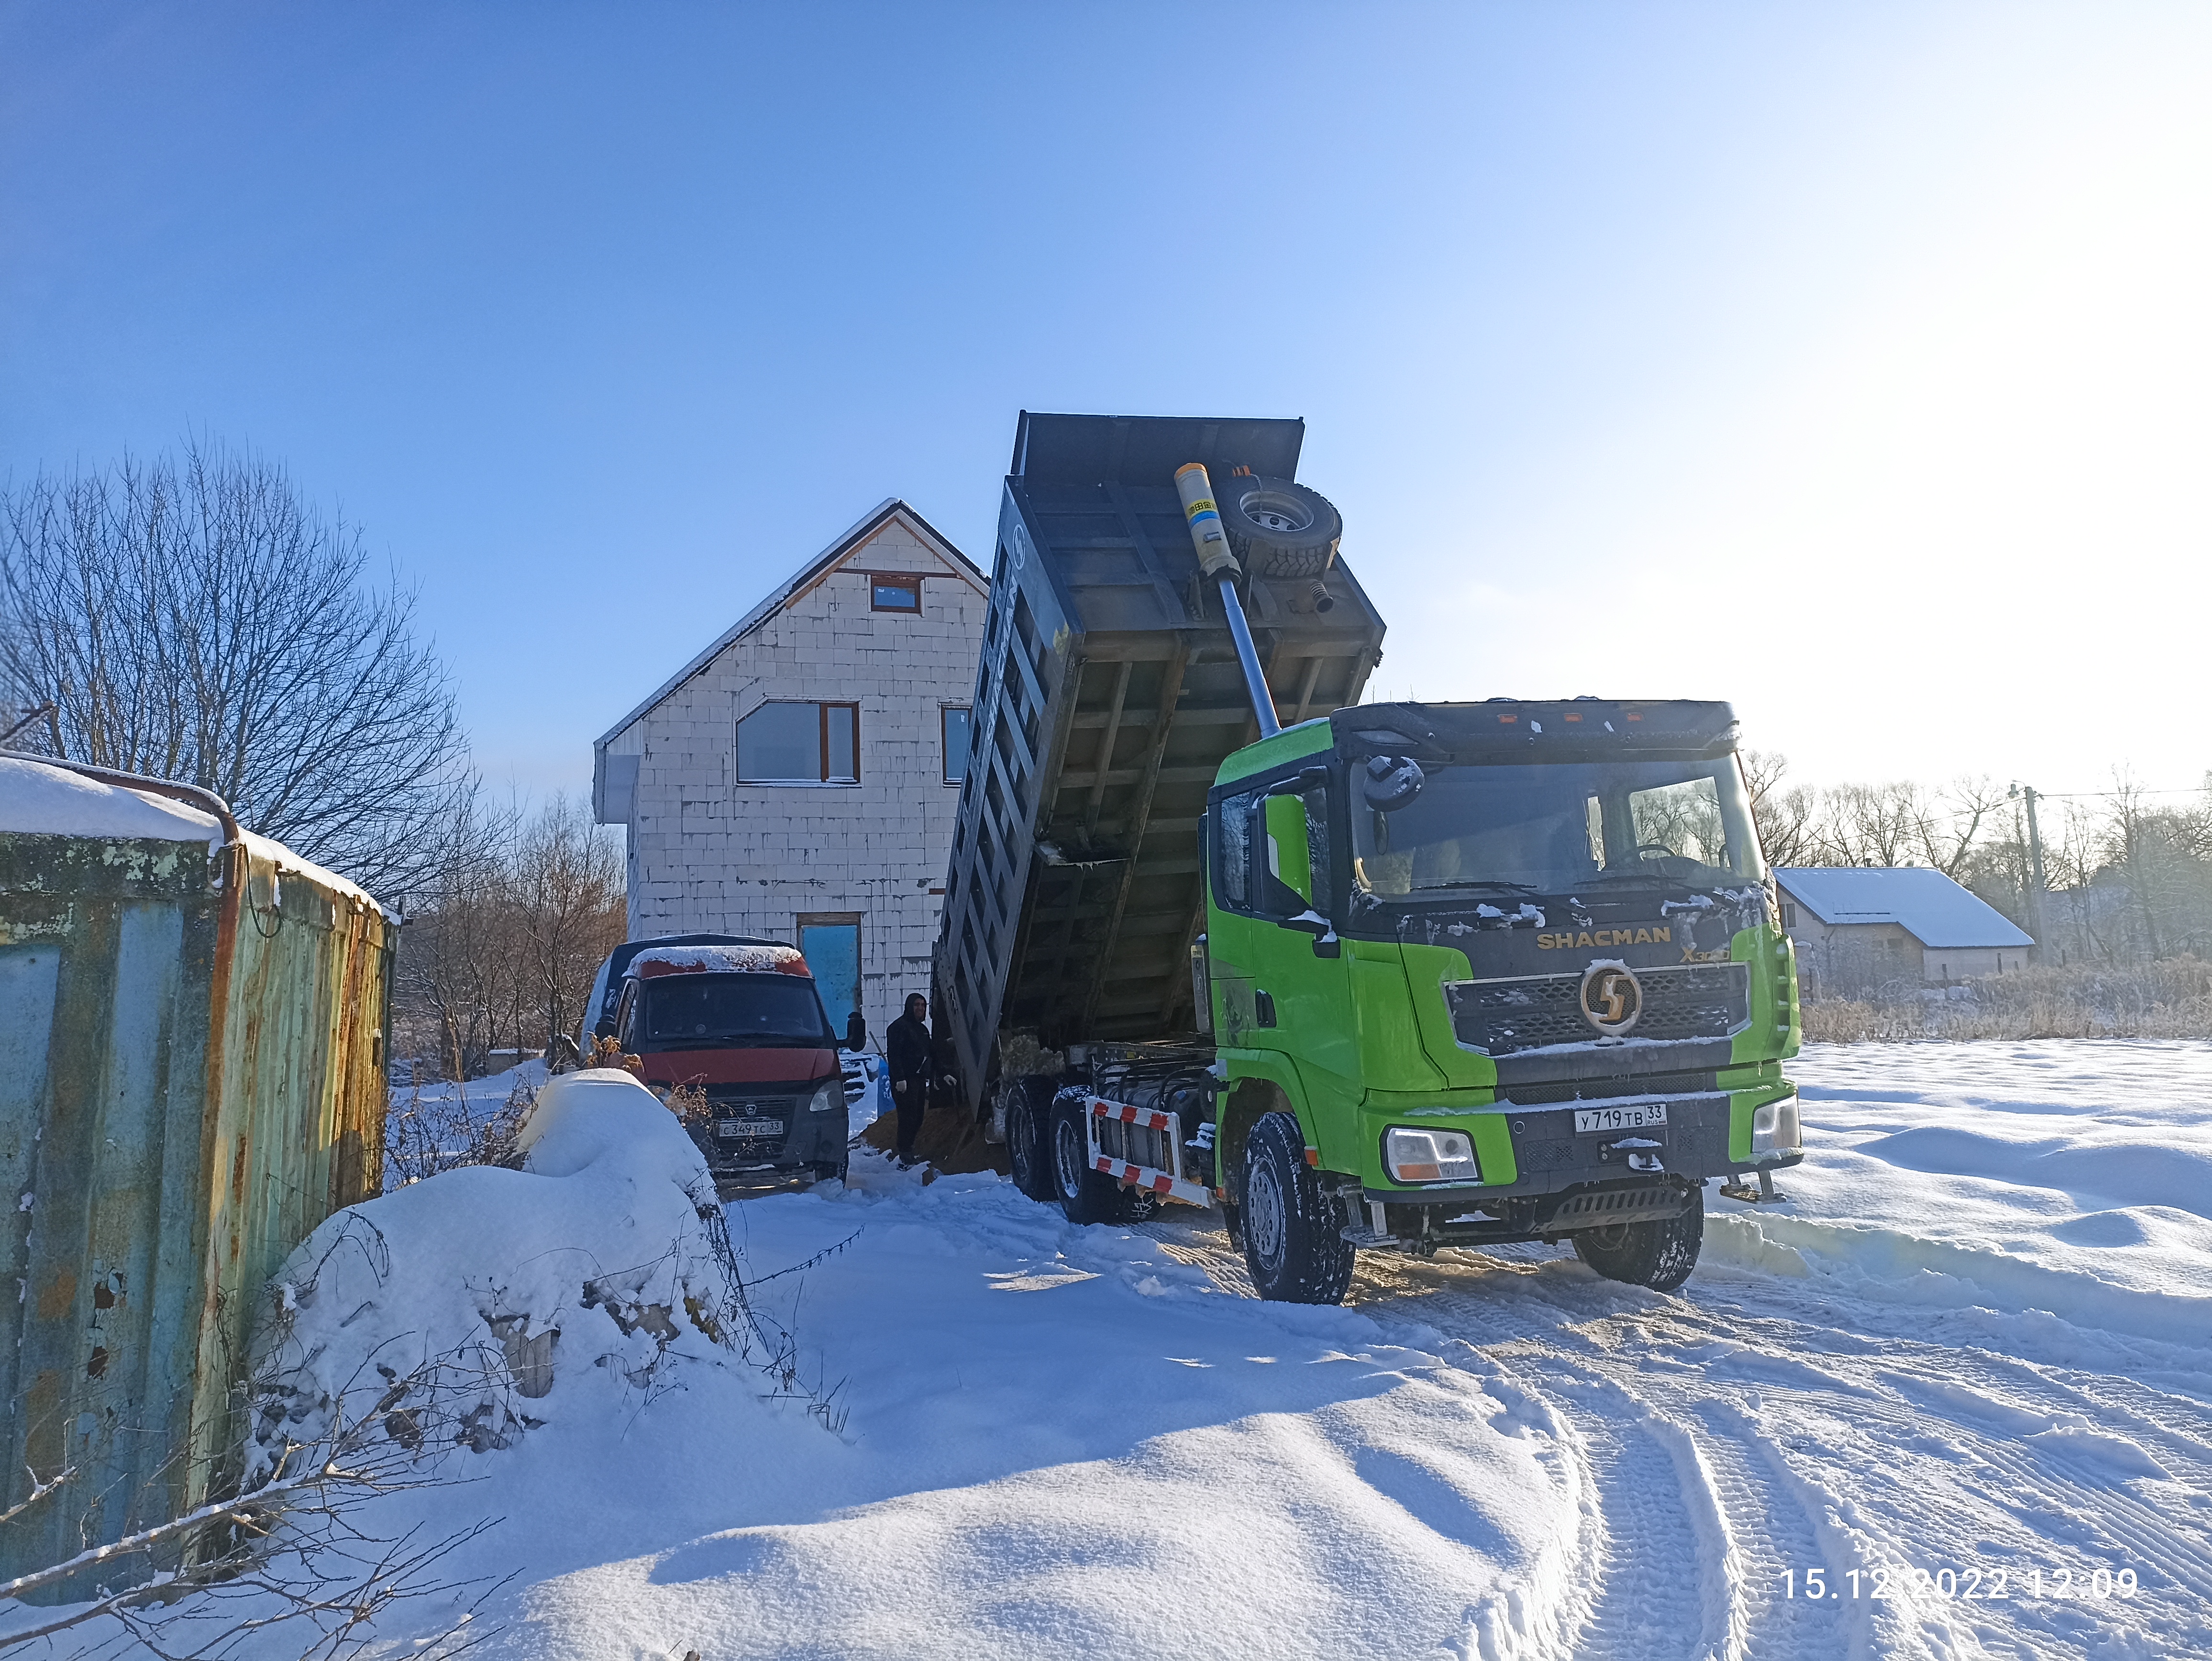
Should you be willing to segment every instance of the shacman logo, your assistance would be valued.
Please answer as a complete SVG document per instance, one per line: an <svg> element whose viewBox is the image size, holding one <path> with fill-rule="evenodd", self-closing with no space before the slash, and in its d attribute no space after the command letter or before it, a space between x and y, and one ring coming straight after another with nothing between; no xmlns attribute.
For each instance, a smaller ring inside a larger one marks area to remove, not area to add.
<svg viewBox="0 0 2212 1661"><path fill-rule="evenodd" d="M1594 964L1583 976L1580 989L1580 1004L1585 1019L1600 1035L1610 1037L1623 1036L1635 1025L1641 1013L1642 996L1640 983L1631 970L1619 964Z"/></svg>
<svg viewBox="0 0 2212 1661"><path fill-rule="evenodd" d="M1671 944L1671 927L1589 931L1583 932L1540 933L1536 937L1537 947L1543 950L1607 947L1644 944Z"/></svg>

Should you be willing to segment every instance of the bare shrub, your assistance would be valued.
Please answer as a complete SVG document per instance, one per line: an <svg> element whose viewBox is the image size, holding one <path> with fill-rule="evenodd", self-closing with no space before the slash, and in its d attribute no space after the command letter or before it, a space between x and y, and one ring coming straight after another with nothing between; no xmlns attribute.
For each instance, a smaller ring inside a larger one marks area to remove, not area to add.
<svg viewBox="0 0 2212 1661"><path fill-rule="evenodd" d="M536 1098L536 1088L518 1079L500 1106L485 1112L483 1098L471 1104L465 1085L426 1090L418 1076L403 1098L396 1089L386 1122L384 1191L388 1192L447 1170L470 1165L507 1165L513 1162L515 1136Z"/></svg>
<svg viewBox="0 0 2212 1661"><path fill-rule="evenodd" d="M501 1581L451 1576L445 1560L496 1524L483 1518L439 1536L412 1529L382 1536L367 1527L361 1510L378 1495L451 1483L447 1459L468 1441L456 1407L482 1392L467 1357L433 1357L404 1375L387 1367L351 1411L335 1414L321 1433L304 1441L289 1433L288 1415L263 1411L276 1380L257 1377L244 1391L257 1424L247 1476L224 1497L0 1583L0 1601L58 1591L66 1599L44 1619L15 1625L0 1640L0 1652L40 1642L41 1655L66 1640L78 1657L143 1653L175 1661L217 1661L250 1646L261 1654L273 1629L302 1657L356 1657L377 1645L376 1622L399 1604L428 1601L455 1610L433 1636L410 1641L409 1654L449 1658L489 1634L477 1613ZM4 1519L13 1522L76 1475L65 1469L40 1486Z"/></svg>
<svg viewBox="0 0 2212 1661"><path fill-rule="evenodd" d="M2160 1039L2212 1037L2212 964L2191 956L2130 966L2086 964L2038 968L1965 983L1966 998L1936 995L1936 989L1891 987L1873 996L1807 999L1802 1010L1806 1039L1834 1043L2096 1037Z"/></svg>

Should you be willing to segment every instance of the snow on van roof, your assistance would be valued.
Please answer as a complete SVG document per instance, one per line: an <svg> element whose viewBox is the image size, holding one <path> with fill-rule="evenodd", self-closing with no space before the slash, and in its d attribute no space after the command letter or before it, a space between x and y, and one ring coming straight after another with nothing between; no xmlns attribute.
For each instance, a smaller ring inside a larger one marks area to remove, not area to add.
<svg viewBox="0 0 2212 1661"><path fill-rule="evenodd" d="M641 978L684 973L721 972L777 973L811 977L811 970L801 953L794 946L691 946L653 947L632 958L625 975Z"/></svg>
<svg viewBox="0 0 2212 1661"><path fill-rule="evenodd" d="M172 799L116 787L28 757L0 756L0 832L206 843L213 850L225 840L221 824L213 815Z"/></svg>

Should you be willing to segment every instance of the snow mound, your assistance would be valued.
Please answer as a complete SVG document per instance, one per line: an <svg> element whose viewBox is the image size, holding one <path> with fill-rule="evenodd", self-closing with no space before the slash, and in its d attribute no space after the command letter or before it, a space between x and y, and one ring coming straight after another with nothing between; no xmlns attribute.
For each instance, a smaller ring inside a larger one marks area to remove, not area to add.
<svg viewBox="0 0 2212 1661"><path fill-rule="evenodd" d="M221 824L212 815L165 797L113 787L64 769L17 757L0 757L0 832L200 842L219 849L223 840Z"/></svg>
<svg viewBox="0 0 2212 1661"><path fill-rule="evenodd" d="M254 1415L247 1459L256 1475L270 1468L289 1444L311 1442L371 1411L386 1416L391 1435L489 1451L566 1413L592 1413L662 1382L672 1362L722 1362L739 1305L738 1276L710 1177L695 1145L667 1110L625 1072L597 1068L553 1078L543 1087L518 1136L521 1171L477 1166L450 1171L333 1214L289 1256L273 1282L253 1347Z"/></svg>

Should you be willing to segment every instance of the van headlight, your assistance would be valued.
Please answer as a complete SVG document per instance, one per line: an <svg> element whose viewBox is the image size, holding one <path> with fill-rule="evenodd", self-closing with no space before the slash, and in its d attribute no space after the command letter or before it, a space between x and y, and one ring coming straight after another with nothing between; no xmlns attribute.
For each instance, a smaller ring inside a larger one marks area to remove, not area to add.
<svg viewBox="0 0 2212 1661"><path fill-rule="evenodd" d="M1799 1150L1802 1143L1797 1096L1793 1094L1755 1109L1752 1119L1751 1150L1754 1155Z"/></svg>
<svg viewBox="0 0 2212 1661"><path fill-rule="evenodd" d="M820 1113L844 1108L847 1104L842 1074L822 1081L816 1088L809 1103L810 1111Z"/></svg>
<svg viewBox="0 0 2212 1661"><path fill-rule="evenodd" d="M1480 1181L1480 1174L1470 1137L1465 1132L1394 1128L1386 1132L1385 1164L1394 1180L1402 1183L1422 1183L1450 1181Z"/></svg>

